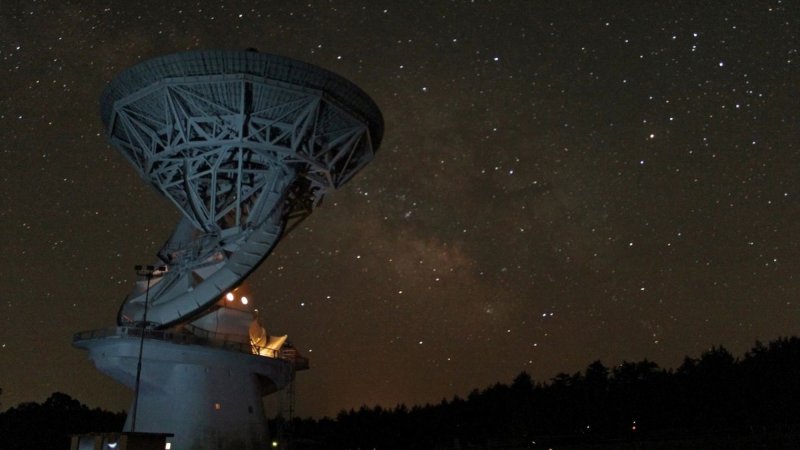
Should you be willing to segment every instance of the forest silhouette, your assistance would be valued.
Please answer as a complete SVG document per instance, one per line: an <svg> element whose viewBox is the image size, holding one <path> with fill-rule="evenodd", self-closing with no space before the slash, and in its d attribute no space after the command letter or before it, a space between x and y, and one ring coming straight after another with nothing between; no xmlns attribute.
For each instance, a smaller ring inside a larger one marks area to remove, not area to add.
<svg viewBox="0 0 800 450"><path fill-rule="evenodd" d="M39 449L68 450L70 446L70 435L75 434L120 431L127 415L123 412L112 413L98 408L92 409L66 394L55 392L42 404L31 402L23 403L0 414L0 450L28 450Z"/></svg>
<svg viewBox="0 0 800 450"><path fill-rule="evenodd" d="M739 360L721 346L711 348L698 359L687 357L676 370L662 369L653 361L625 362L610 368L597 360L575 374L560 373L548 382L536 382L525 372L519 374L510 385L497 384L482 390L474 390L465 398L443 399L439 404L409 407L401 404L389 410L379 406L343 411L334 419L293 419L289 425L279 418L271 422L276 433L283 428L290 430L294 448L360 449L541 448L601 448L588 444L600 444L604 448L727 448L732 443L742 443L735 448L800 448L800 338L780 338L766 345L758 343ZM640 444L627 446L626 441Z"/></svg>
<svg viewBox="0 0 800 450"><path fill-rule="evenodd" d="M390 408L375 406L340 412L335 418L285 420L279 417L270 421L271 435L279 437L282 448L307 449L340 449L569 448L723 448L733 443L747 443L736 448L800 448L800 338L779 338L765 346L759 342L741 358L736 358L723 347L713 347L696 359L687 357L677 369L662 369L653 361L625 362L609 368L597 360L575 374L560 373L548 381L536 382L524 371L508 385L499 383L481 390L474 390L465 398L443 399L440 403L409 407L401 404ZM68 449L70 434L121 430L126 414L92 409L63 393L55 393L43 403L23 403L0 414L0 450L40 449Z"/></svg>

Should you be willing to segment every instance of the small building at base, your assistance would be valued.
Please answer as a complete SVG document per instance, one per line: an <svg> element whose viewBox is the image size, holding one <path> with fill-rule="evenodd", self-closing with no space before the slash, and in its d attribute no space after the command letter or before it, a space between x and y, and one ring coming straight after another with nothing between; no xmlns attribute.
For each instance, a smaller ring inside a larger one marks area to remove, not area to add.
<svg viewBox="0 0 800 450"><path fill-rule="evenodd" d="M96 433L77 435L72 435L70 450L170 450L171 446L166 440L174 435L173 434L161 433L126 432L120 433Z"/></svg>

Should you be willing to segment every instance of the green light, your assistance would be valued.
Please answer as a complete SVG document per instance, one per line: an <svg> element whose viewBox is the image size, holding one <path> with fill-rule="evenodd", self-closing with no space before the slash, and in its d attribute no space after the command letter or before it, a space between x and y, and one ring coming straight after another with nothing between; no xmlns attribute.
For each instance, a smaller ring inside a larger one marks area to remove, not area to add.
<svg viewBox="0 0 800 450"><path fill-rule="evenodd" d="M277 448L278 446L278 442L276 441L272 441L272 446L273 448Z"/></svg>

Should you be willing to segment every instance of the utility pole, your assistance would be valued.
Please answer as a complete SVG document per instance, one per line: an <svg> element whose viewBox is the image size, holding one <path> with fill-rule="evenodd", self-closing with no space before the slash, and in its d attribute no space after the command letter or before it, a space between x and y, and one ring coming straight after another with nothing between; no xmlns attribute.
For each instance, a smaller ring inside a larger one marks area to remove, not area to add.
<svg viewBox="0 0 800 450"><path fill-rule="evenodd" d="M155 267L151 265L144 266L140 265L136 265L135 270L138 276L144 276L146 280L146 286L144 312L142 320L139 325L140 331L140 341L135 388L135 397L133 406L131 426L131 432L136 432L136 425L137 411L139 403L140 382L142 363L143 347L145 336L145 332L147 325L147 314L149 303L149 292L152 279L157 274L162 275L167 268L163 266Z"/></svg>

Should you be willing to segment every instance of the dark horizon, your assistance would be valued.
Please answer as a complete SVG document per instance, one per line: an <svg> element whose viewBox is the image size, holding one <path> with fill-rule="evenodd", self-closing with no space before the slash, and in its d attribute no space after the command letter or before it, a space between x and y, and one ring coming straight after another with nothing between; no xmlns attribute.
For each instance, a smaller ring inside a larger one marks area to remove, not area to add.
<svg viewBox="0 0 800 450"><path fill-rule="evenodd" d="M765 343L759 340L755 341L748 350L740 355L732 353L722 344L712 345L700 354L695 356L684 355L680 365L672 367L661 365L656 361L646 357L639 361L625 361L607 366L600 360L589 362L581 369L571 372L559 371L550 377L539 379L533 378L530 373L524 370L516 375L513 380L522 375L528 376L535 386L548 386L562 382L570 377L575 377L598 364L608 369L609 373L614 369L631 364L635 365L644 364L650 369L670 374L684 370L690 365L710 356L725 355L725 359L735 364L759 355L765 350L779 349L784 347L800 351L800 336L780 336ZM392 410L400 407L407 408L413 408L433 406L438 403L467 398L470 394L502 384L504 380L496 380L482 387L476 385L467 391L449 396L444 396L435 401L408 405L404 401L392 405L364 404L348 408L344 407L338 410L335 414L315 417L310 416L296 415L295 418L306 420L321 420L334 418L339 415L357 410L372 409ZM27 403L37 403L34 401L28 401L10 405L3 401L4 390L0 385L0 413ZM101 409L113 413L120 413L127 414L127 409L108 410L101 405L86 405L93 409ZM275 418L281 415L281 409L276 407L273 411L266 411L268 417ZM69 393L55 392L50 394L48 398L55 394L63 394L72 397ZM277 396L271 395L263 398L267 402Z"/></svg>
<svg viewBox="0 0 800 450"><path fill-rule="evenodd" d="M371 448L406 449L435 448L501 448L510 449L556 447L561 449L638 447L645 444L649 448L716 448L736 444L737 448L794 448L800 441L800 404L793 401L800 392L795 379L800 372L800 337L777 338L767 343L756 342L752 349L739 359L721 347L715 347L696 358L688 356L677 370L661 369L655 361L644 360L607 367L600 360L589 363L584 370L571 374L561 373L549 381L536 381L524 370L509 383L500 381L481 389L475 388L467 395L423 405L367 406L341 411L333 418L295 418L290 421L282 415L269 421L269 436L280 448L305 449ZM54 393L42 405L27 403L0 413L0 447L5 449L30 448L33 442L37 448L64 448L69 435L91 432L113 432L121 429L126 414L90 409L65 393Z"/></svg>

